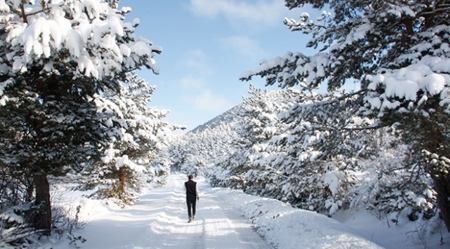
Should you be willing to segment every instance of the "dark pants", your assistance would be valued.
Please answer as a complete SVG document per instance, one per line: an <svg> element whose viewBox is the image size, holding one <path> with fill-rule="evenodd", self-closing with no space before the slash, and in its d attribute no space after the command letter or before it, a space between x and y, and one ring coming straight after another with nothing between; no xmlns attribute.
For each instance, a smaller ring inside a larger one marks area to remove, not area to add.
<svg viewBox="0 0 450 249"><path fill-rule="evenodd" d="M187 196L186 201L187 199L187 205L189 218L191 218L196 215L196 197Z"/></svg>

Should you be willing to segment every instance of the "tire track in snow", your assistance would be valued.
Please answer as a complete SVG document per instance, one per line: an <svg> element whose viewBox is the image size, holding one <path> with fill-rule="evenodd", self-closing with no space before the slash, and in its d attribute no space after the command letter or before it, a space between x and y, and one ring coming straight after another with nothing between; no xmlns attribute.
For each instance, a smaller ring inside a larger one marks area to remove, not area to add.
<svg viewBox="0 0 450 249"><path fill-rule="evenodd" d="M221 198L212 193L211 187L204 187L206 191L203 198L204 206L199 209L199 213L205 218L205 248L246 248L263 249L270 248L267 244L253 229L250 223L235 209L228 203Z"/></svg>

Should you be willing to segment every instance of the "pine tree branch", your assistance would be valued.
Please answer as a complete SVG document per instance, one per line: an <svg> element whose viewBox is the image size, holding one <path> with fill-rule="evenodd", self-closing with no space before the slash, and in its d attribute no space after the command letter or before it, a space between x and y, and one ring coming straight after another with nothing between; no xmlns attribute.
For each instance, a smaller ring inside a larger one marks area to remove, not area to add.
<svg viewBox="0 0 450 249"><path fill-rule="evenodd" d="M32 13L25 14L25 18L29 16L30 16L40 13L47 11L48 11L52 8L44 8L35 12L30 12ZM63 5L61 4L59 7L60 7Z"/></svg>
<svg viewBox="0 0 450 249"><path fill-rule="evenodd" d="M28 18L26 17L34 15L47 11L51 10L51 7L43 8L40 10L34 11L36 12L25 13L25 3L22 3L20 6L20 10L16 10L12 8L10 8L12 12L16 14L21 18L22 18L24 23L28 23ZM58 5L61 7L65 4L62 3Z"/></svg>
<svg viewBox="0 0 450 249"><path fill-rule="evenodd" d="M20 4L21 10L21 12L22 16L21 16L23 19L24 23L28 23L27 17L25 13L24 3L22 2L21 6Z"/></svg>
<svg viewBox="0 0 450 249"><path fill-rule="evenodd" d="M357 128L351 128L343 127L342 130L351 131L357 131L372 130L376 130L387 127L391 126L394 123L382 123L384 124L379 123L378 125L373 126L369 126Z"/></svg>

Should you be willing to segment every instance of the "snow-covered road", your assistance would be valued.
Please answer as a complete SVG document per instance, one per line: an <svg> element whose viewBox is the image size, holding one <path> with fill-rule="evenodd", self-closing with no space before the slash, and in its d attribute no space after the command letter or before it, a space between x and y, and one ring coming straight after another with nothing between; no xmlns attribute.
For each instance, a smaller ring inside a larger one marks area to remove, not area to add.
<svg viewBox="0 0 450 249"><path fill-rule="evenodd" d="M200 201L197 208L197 220L188 224L184 184L187 178L184 174L171 174L165 187L148 190L140 194L140 200L132 206L128 206L122 209L113 205L105 205L104 201L81 198L81 192L66 191L64 195L65 199L60 205L69 206L82 206L80 218L88 222L83 229L74 232L86 240L85 244L76 239L76 246L89 249L155 249L160 248L217 249L224 248L228 249L265 248L295 249L299 248L312 249L377 249L384 248L363 237L361 232L335 220L314 212L293 208L288 204L275 200L246 194L241 191L221 188L213 188L206 182L199 178ZM76 247L69 244L69 239L65 238L49 245L44 245L38 249L72 249ZM362 227L366 228L375 222L369 222ZM412 248L408 246L394 248Z"/></svg>
<svg viewBox="0 0 450 249"><path fill-rule="evenodd" d="M256 248L261 249L270 248L267 244L253 229L251 225L241 214L222 198L215 194L213 189L206 183L199 181L200 201L197 205L197 220L191 223L187 223L188 218L185 198L184 183L186 179L185 175L176 174L170 176L168 184L162 188L152 190L141 196L139 201L133 206L123 209L105 213L92 217L92 219L81 232L82 236L87 240L84 244L80 244L81 248L164 248Z"/></svg>
<svg viewBox="0 0 450 249"><path fill-rule="evenodd" d="M367 210L350 210L337 215L338 219L331 219L324 215L309 211L294 208L288 204L275 200L246 194L241 191L221 188L213 188L201 179L198 180L201 200L198 204L197 221L188 224L184 185L187 176L179 174L174 174L169 177L168 182L163 188L149 189L141 193L139 201L122 209L115 205L105 205L105 201L85 198L86 192L80 191L67 191L67 187L55 188L53 193L65 196L53 204L74 211L76 206L81 206L80 220L88 222L83 229L74 231L75 236L80 235L87 240L84 244L75 239L76 245L70 245L71 239L66 237L52 241L35 248L42 249L72 249L77 248L97 249L106 248L110 249L127 248L131 249L182 248L194 249L199 248L240 248L319 249L370 249L393 248L409 249L432 248L448 248L448 243L441 243L448 240L448 233L436 233L428 241L418 240L416 233L412 233L420 223L408 223L391 226L386 225L386 220L379 220ZM263 239L258 234L262 235Z"/></svg>

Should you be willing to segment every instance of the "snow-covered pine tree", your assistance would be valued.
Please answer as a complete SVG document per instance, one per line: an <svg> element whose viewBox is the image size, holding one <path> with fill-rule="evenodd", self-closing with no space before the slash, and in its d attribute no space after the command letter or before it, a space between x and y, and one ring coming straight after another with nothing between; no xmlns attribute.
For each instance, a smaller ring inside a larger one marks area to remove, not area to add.
<svg viewBox="0 0 450 249"><path fill-rule="evenodd" d="M40 1L34 6L34 1L22 0L0 0L0 7L0 100L0 159L13 170L33 177L36 190L36 197L34 203L37 210L32 221L36 230L45 234L50 234L51 226L51 208L48 175L64 175L70 168L78 172L84 167L97 161L102 155L111 138L106 121L118 113L106 106L101 93L107 90L118 92L120 81L124 81L127 73L146 66L157 74L158 69L152 56L162 50L146 39L135 37L134 31L138 23L125 23L124 18L130 8L116 9L116 1L90 0Z"/></svg>
<svg viewBox="0 0 450 249"><path fill-rule="evenodd" d="M377 148L376 152L359 158L357 162L358 180L356 184L348 191L348 195L352 197L350 208L357 206L362 206L371 211L380 218L385 216L397 219L402 213L407 215L413 221L419 218L429 220L434 217L438 220L436 213L438 209L436 203L436 194L432 186L432 180L428 174L424 171L424 167L413 157L422 156L411 149L411 145L405 144L398 138L399 132L391 128L375 130L372 139L365 147Z"/></svg>
<svg viewBox="0 0 450 249"><path fill-rule="evenodd" d="M250 97L244 99L236 115L239 117L238 122L234 123L232 128L235 132L236 139L232 140L227 154L217 160L216 167L212 167L208 172L208 176L213 185L244 189L248 192L259 193L267 186L273 183L272 176L285 177L275 169L269 168L267 164L258 164L258 155L265 154L269 142L273 137L278 135L283 129L284 123L280 121L279 113L288 109L292 104L291 98L297 94L295 91L262 91L252 86L249 89Z"/></svg>
<svg viewBox="0 0 450 249"><path fill-rule="evenodd" d="M234 157L240 156L239 164L233 165L232 173L244 176L245 184L242 185L248 192L254 192L263 189L272 183L270 178L274 175L280 176L275 168L268 171L267 164L259 165L256 161L257 155L265 153L267 142L275 136L278 136L284 124L280 120L278 114L283 111L288 109L291 104L290 100L292 92L288 91L262 91L251 86L249 92L251 97L243 99L242 110L239 114L241 118L239 124L235 129L239 135L239 141L235 144L236 150Z"/></svg>
<svg viewBox="0 0 450 249"><path fill-rule="evenodd" d="M381 148L377 146L368 146L376 136L371 129L365 129L372 124L371 119L361 119L355 116L355 112L360 108L355 104L360 100L356 97L335 98L334 95L298 94L296 99L292 98L294 105L288 110L280 114L282 121L286 123L284 129L279 136L275 137L269 141L265 155L261 155L258 161L265 163L283 173L286 179L279 183L282 189L281 193L275 198L282 198L296 206L321 212L327 211L331 215L341 207L350 204L355 196L348 194L355 184L355 172L361 159L368 158L376 154Z"/></svg>
<svg viewBox="0 0 450 249"><path fill-rule="evenodd" d="M135 199L131 194L130 190L139 190L143 179L148 180L153 180L146 177L150 171L153 176L160 175L167 175L167 173L154 172L155 169L151 169L151 164L163 147L167 147L172 137L172 132L180 127L170 124L163 120L169 111L160 110L148 106L151 101L151 97L157 88L149 86L147 82L133 73L127 75L125 82L121 82L119 94L109 90L104 91L103 96L105 100L104 104L110 109L114 110L117 115L109 118L105 123L110 129L108 132L112 137L111 143L107 147L105 154L102 158L102 161L85 170L84 174L84 178L89 180L86 186L92 187L98 184L106 184L100 190L100 195L104 197L112 197L122 204L132 203ZM160 168L159 170L169 170Z"/></svg>
<svg viewBox="0 0 450 249"><path fill-rule="evenodd" d="M361 137L358 141L351 141L352 137L345 130L351 121L352 113L349 109L353 105L341 105L339 101L330 101L330 97L323 96L312 93L307 94L294 89L288 89L263 93L254 92L253 96L244 101L243 106L244 111L242 115L245 116L240 135L248 143L243 143L240 149L218 166L223 167L232 179L235 172L244 171L246 192L252 192L261 195L286 201L296 206L321 212L328 209L331 213L335 212L344 201L338 199L345 196L353 179L347 158L358 151L352 143L361 144ZM247 167L229 164L237 161L246 162ZM248 158L245 160L236 160L238 154L242 154L241 158Z"/></svg>
<svg viewBox="0 0 450 249"><path fill-rule="evenodd" d="M405 211L412 217L417 214L433 215L436 195L430 190L429 179L426 175L420 175L420 168L415 164L401 162L409 147L396 139L400 133L391 127L382 129L373 129L373 120L367 118L361 119L354 114L360 109L355 103L359 98L338 97L300 92L294 89L262 92L258 89L251 88L249 98L245 98L236 114L239 121L231 124L236 132L236 137L228 148L228 152L219 158L213 159L215 166L208 168L206 173L212 185L242 189L246 192L265 196L288 202L297 207L327 213L331 215L341 208L365 207L381 214L388 213L392 215ZM195 144L196 137L192 136L187 144Z"/></svg>
<svg viewBox="0 0 450 249"><path fill-rule="evenodd" d="M285 23L291 30L311 34L313 38L308 42L309 47L320 48L320 52L309 57L301 53L288 53L284 56L263 62L254 72L248 72L242 75L242 80L248 80L257 75L266 78L268 86L278 82L280 87L299 85L306 89L319 87L321 83L326 83L328 91L340 90L350 79L360 83L361 114L376 118L381 125L398 125L407 137L417 142L419 150L424 152L427 171L433 179L441 214L449 232L450 230L450 179L449 164L450 152L448 130L449 116L450 54L449 1L404 1L334 0L330 1L312 0L286 0L286 6L291 9L303 7L308 4L317 9L329 8L333 11L332 15L325 10L316 22L306 13L302 14L300 20L286 18Z"/></svg>

